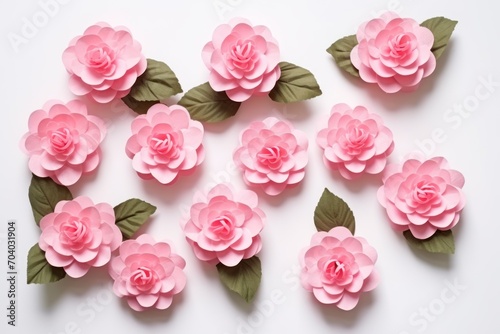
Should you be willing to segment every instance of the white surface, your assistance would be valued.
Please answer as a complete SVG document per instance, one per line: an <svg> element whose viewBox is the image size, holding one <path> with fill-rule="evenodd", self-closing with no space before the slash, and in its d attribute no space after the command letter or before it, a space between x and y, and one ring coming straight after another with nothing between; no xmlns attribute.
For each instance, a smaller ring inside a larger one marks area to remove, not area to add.
<svg viewBox="0 0 500 334"><path fill-rule="evenodd" d="M18 328L6 327L6 280L0 280L1 326L9 333L208 333L408 333L499 333L498 310L499 290L498 239L500 228L498 221L499 158L500 86L498 4L487 0L455 1L378 0L374 1L266 1L262 0L180 1L66 1L37 33L15 51L9 41L9 33L21 34L24 18L31 20L43 9L38 1L2 1L0 9L2 77L1 151L3 155L1 171L0 220L3 226L10 218L18 221ZM84 179L71 189L74 195L88 195L98 202L105 201L113 205L132 197L139 197L158 206L158 210L144 231L174 241L178 252L187 260L188 286L166 312L135 313L110 292L111 281L105 270L92 270L83 280L68 279L49 286L26 285L25 262L28 249L38 240L39 232L33 220L27 196L30 175L26 158L18 148L18 141L26 130L29 114L50 99L69 100L73 98L67 87L67 75L60 56L70 40L98 20L128 26L148 57L164 61L175 71L185 91L207 80L208 74L199 54L215 27L233 16L243 16L258 24L267 25L280 43L282 59L302 66L314 72L324 95L305 103L283 106L265 98L252 99L243 105L236 117L227 122L206 127L207 159L193 176L182 179L170 187L138 179L123 150L134 114L117 102L110 107L92 109L108 121L109 131L103 145L103 159L97 173ZM247 305L220 285L215 268L198 262L185 240L177 222L190 203L194 191L208 189L214 181L230 179L236 186L244 186L240 175L226 169L240 132L249 122L272 115L289 119L298 128L307 132L310 140L309 163L303 185L276 198L261 196L261 207L269 218L263 233L263 280L254 304ZM418 146L416 142L430 137L435 129L442 129L445 138L430 154L446 156L452 167L465 174L467 203L462 219L455 230L457 251L454 256L432 256L412 251L401 236L391 230L375 195L380 181L376 178L366 178L356 182L346 182L323 165L314 136L324 123L332 105L341 102L364 106L379 113L394 133L396 148L390 160L396 162ZM356 32L358 25L374 16L377 12L392 7L403 15L421 21L434 16L444 16L460 21L446 53L438 62L438 68L415 93L391 95L342 73L325 50L334 40ZM348 313L316 303L312 296L300 287L294 274L299 250L307 244L315 231L312 218L314 208L325 185L348 202L356 215L357 234L366 237L379 253L377 265L381 278L379 288L363 296L357 308ZM452 114L455 105L474 102L474 94L487 92L481 80L489 78L497 83L487 98L478 101L477 108L465 117ZM5 272L5 226L1 227L0 272ZM466 287L462 290L449 290L447 281ZM216 5L226 4L225 12L218 11ZM430 308L428 319L423 313Z"/></svg>

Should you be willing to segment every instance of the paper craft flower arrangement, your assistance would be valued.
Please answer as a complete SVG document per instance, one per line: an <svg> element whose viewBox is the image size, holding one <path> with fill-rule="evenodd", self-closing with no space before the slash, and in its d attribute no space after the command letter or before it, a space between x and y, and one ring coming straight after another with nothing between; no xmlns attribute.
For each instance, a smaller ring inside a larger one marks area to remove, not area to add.
<svg viewBox="0 0 500 334"><path fill-rule="evenodd" d="M112 27L105 23L97 23L72 40L63 54L63 63L69 74L69 90L82 99L65 102L50 100L28 118L28 131L21 139L21 148L29 157L28 167L33 174L29 190L29 198L35 220L41 230L39 241L30 249L28 257L28 283L52 283L67 277L80 278L95 267L106 267L113 282L113 292L136 311L168 308L186 285L185 260L175 252L173 243L136 233L156 210L155 206L136 198L127 200L113 207L107 203L97 203L85 196L73 197L69 188L97 169L101 158L100 146L106 135L105 123L88 109L85 99L104 104L120 99L138 114L131 123L131 134L123 148L140 180L153 179L166 187L193 172L205 159L203 122L219 122L235 115L241 104L255 96L267 95L275 102L290 103L314 98L322 93L312 73L301 67L282 61L278 42L266 26L254 26L245 19L235 19L217 27L202 50L202 59L208 70L208 82L187 91L176 104L166 100L183 91L176 76L166 63L144 57L141 46L125 27ZM303 181L309 159L307 134L295 128L292 123L272 117L251 122L242 132L232 157L249 189L236 189L230 184L216 184L206 195L196 194L188 215L180 224L186 240L199 260L215 266L223 284L249 302L253 300L260 284L262 272L258 254L264 246L261 237L267 218L258 205L258 192L275 197ZM333 106L326 125L318 131L316 138L325 166L348 181L366 174L379 175L383 184L378 191L378 200L385 209L391 226L404 235L410 245L431 252L454 253L454 240L451 230L458 222L465 203L463 174L449 168L445 158L409 159L400 165L388 164L394 145L393 134L378 114L362 106L353 107L340 103ZM437 59L443 53L456 22L443 18L430 19L419 25L413 20L388 13L361 25L356 34L339 40L328 49L341 68L388 93L413 90L434 71ZM363 238L355 235L355 220L351 208L341 199L325 188L314 212L314 222L318 231L300 255L301 283L320 303L334 305L343 310L353 310L364 293L374 289L380 280L376 269L377 251Z"/></svg>

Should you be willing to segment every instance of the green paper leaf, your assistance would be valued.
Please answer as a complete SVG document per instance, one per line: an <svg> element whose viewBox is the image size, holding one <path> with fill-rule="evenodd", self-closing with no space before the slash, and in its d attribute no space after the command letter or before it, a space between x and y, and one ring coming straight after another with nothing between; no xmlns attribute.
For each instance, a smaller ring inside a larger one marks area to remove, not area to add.
<svg viewBox="0 0 500 334"><path fill-rule="evenodd" d="M433 253L454 254L455 248L454 237L451 230L443 231L437 230L435 234L429 238L424 240L415 238L409 230L402 232L407 241L409 245L415 248L427 251Z"/></svg>
<svg viewBox="0 0 500 334"><path fill-rule="evenodd" d="M426 20L420 25L427 28L433 33L434 37L434 43L431 50L437 59L441 56L445 49L448 43L454 29L458 21L451 20L444 17L437 17Z"/></svg>
<svg viewBox="0 0 500 334"><path fill-rule="evenodd" d="M151 59L147 59L147 69L142 75L138 77L131 89L129 96L136 101L159 101L167 98L182 92L182 89L175 74L168 65L162 62Z"/></svg>
<svg viewBox="0 0 500 334"><path fill-rule="evenodd" d="M333 43L326 51L332 55L336 62L338 66L350 74L356 77L359 77L359 71L353 65L351 61L350 56L352 50L358 43L356 35L350 35L342 38Z"/></svg>
<svg viewBox="0 0 500 334"><path fill-rule="evenodd" d="M322 92L313 74L309 71L303 68L288 62L280 62L279 65L281 69L281 75L274 88L270 91L269 96L273 101L284 103L298 102L313 98L322 94Z"/></svg>
<svg viewBox="0 0 500 334"><path fill-rule="evenodd" d="M339 197L330 192L326 187L318 203L314 212L314 222L318 231L323 231L327 232L333 228L339 226L343 226L349 229L354 236L355 230L355 219L353 213L346 202Z"/></svg>
<svg viewBox="0 0 500 334"><path fill-rule="evenodd" d="M134 198L126 201L114 207L115 219L116 224L119 228L122 233L124 240L130 239L133 235L146 221L156 210L156 207L146 202L139 199Z"/></svg>
<svg viewBox="0 0 500 334"><path fill-rule="evenodd" d="M138 114L146 114L150 107L161 102L157 101L137 101L131 97L127 95L127 96L123 97L122 100L128 107Z"/></svg>
<svg viewBox="0 0 500 334"><path fill-rule="evenodd" d="M60 280L64 278L66 274L63 268L51 266L47 261L45 257L45 252L41 250L38 243L30 249L28 254L27 273L27 283L30 284L34 283L37 284L45 284L55 282Z"/></svg>
<svg viewBox="0 0 500 334"><path fill-rule="evenodd" d="M217 92L213 90L208 82L191 89L181 98L178 104L184 106L189 112L192 119L204 122L219 122L235 115L242 103L233 101L229 98L225 92Z"/></svg>
<svg viewBox="0 0 500 334"><path fill-rule="evenodd" d="M217 264L217 268L220 279L224 285L232 291L235 292L245 299L247 303L251 302L255 296L261 281L261 260L256 256L250 257L252 258L242 260L239 264L233 267L227 267L221 263Z"/></svg>
<svg viewBox="0 0 500 334"><path fill-rule="evenodd" d="M50 178L41 178L33 174L29 188L28 195L35 220L38 226L41 219L46 215L53 212L57 203L63 200L72 200L73 196L67 187L58 184Z"/></svg>

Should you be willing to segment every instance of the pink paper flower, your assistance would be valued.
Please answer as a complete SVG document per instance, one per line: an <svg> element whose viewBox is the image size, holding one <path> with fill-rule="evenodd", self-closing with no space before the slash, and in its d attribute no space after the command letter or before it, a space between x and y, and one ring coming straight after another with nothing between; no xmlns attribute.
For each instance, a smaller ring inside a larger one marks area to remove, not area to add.
<svg viewBox="0 0 500 334"><path fill-rule="evenodd" d="M374 266L377 259L377 252L363 237L354 237L346 227L336 227L327 232L318 232L312 236L310 247L304 249L300 258L301 268L301 283L305 289L312 292L317 300L324 304L334 304L339 308L347 311L353 309L358 303L361 293L373 290L378 284L379 278Z"/></svg>
<svg viewBox="0 0 500 334"><path fill-rule="evenodd" d="M136 311L142 311L153 308L164 310L170 306L173 300L173 296L181 292L186 284L186 276L183 270L186 264L182 257L174 253L170 244L166 242L155 242L154 238L145 234L140 236L135 240L125 240L119 248L119 255L113 258L109 267L109 274L114 280L113 291L119 297L126 298L129 306Z"/></svg>
<svg viewBox="0 0 500 334"><path fill-rule="evenodd" d="M360 78L369 83L377 83L381 89L388 93L394 93L400 91L411 91L417 88L422 78L429 76L435 70L436 60L431 50L434 40L433 34L428 28L422 27L415 20L408 18L399 18L397 14L389 12L384 14L379 18L363 23L359 28L356 36L359 44L352 49L350 56L352 64L359 70Z"/></svg>
<svg viewBox="0 0 500 334"><path fill-rule="evenodd" d="M91 267L101 267L107 264L111 258L111 252L118 248L122 240L122 235L119 229L115 224L115 217L113 209L110 204L104 203L94 204L90 198L81 196L69 201L61 201L56 204L54 212L43 217L40 222L42 233L39 240L39 246L45 253L46 260L54 267L63 267L66 273L73 278L83 277Z"/></svg>
<svg viewBox="0 0 500 334"><path fill-rule="evenodd" d="M242 132L240 139L241 145L235 150L233 157L235 164L242 170L245 183L250 186L254 185L262 187L266 194L274 196L280 194L286 187L298 184L305 177L305 170L308 160L307 152L308 142L307 136L301 131L294 129L290 123L270 117L262 121L252 122L249 127Z"/></svg>
<svg viewBox="0 0 500 334"><path fill-rule="evenodd" d="M29 169L36 175L40 177L50 177L56 182L66 186L72 185L77 182L84 173L88 173L96 169L100 160L100 150L99 146L106 134L104 123L100 118L87 114L87 106L80 101L74 100L65 104L59 101L51 100L46 103L43 108L35 111L30 115L28 123L29 130L23 137L20 144L22 150L30 156L29 163Z"/></svg>
<svg viewBox="0 0 500 334"><path fill-rule="evenodd" d="M203 61L210 71L209 83L215 91L225 91L230 99L239 102L245 101L253 95L260 95L270 93L282 73L279 66L280 54L278 43L266 26L252 26L248 21L241 19L236 19L227 24L223 24L217 27L213 34L212 41L205 45L202 52Z"/></svg>
<svg viewBox="0 0 500 334"><path fill-rule="evenodd" d="M204 149L202 143L204 128L200 122L191 120L189 113L184 107L177 105L168 106L159 103L151 107L146 114L137 116L132 123L132 135L126 143L126 152L139 176L144 179L150 179L154 178L163 184L169 184L175 181L178 175L190 171L204 160Z"/></svg>
<svg viewBox="0 0 500 334"><path fill-rule="evenodd" d="M459 222L460 213L465 204L465 196L461 189L465 182L462 173L449 169L447 160L439 156L422 162L416 159L409 159L402 165L389 165L385 171L383 180L384 185L379 188L377 196L380 203L386 210L392 226L397 231L405 231L409 229L414 237L420 239L426 239L430 237L438 230L446 231L454 227Z"/></svg>
<svg viewBox="0 0 500 334"><path fill-rule="evenodd" d="M209 191L206 201L194 203L190 210L190 218L182 225L187 241L191 245L196 256L200 260L215 264L220 263L230 267L236 266L242 259L248 259L255 255L261 250L262 244L260 234L264 226L265 216L264 212L258 208L258 196L250 190L234 191L229 185L219 184Z"/></svg>
<svg viewBox="0 0 500 334"><path fill-rule="evenodd" d="M327 128L320 130L317 136L317 143L324 151L323 160L326 166L334 170L338 170L343 177L350 180L364 173L375 174L382 172L386 165L387 157L393 150L394 146L392 133L388 128L384 126L381 117L373 113L369 113L365 107L357 106L352 110L347 104L335 104L332 109Z"/></svg>
<svg viewBox="0 0 500 334"><path fill-rule="evenodd" d="M71 41L68 48L63 53L63 63L70 74L69 87L73 94L80 96L86 96L100 103L107 103L116 98L121 98L127 95L139 76L146 70L147 64L145 57L141 52L142 47L137 41L133 39L128 29L122 26L113 28L106 23L101 22L86 29L82 36L78 36Z"/></svg>

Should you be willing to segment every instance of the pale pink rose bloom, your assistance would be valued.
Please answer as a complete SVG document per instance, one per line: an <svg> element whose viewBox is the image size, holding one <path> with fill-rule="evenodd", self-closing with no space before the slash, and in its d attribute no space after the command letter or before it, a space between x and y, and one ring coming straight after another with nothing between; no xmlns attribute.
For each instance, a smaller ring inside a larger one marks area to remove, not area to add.
<svg viewBox="0 0 500 334"><path fill-rule="evenodd" d="M230 267L236 266L241 260L251 258L261 250L262 244L260 234L264 226L265 218L264 212L258 208L258 198L256 194L249 190L235 191L230 185L220 184L209 190L206 200L194 203L190 210L190 217L182 225L187 241L192 247L195 254L198 259L214 264L220 263Z"/></svg>
<svg viewBox="0 0 500 334"><path fill-rule="evenodd" d="M449 169L447 159L440 157L436 157L423 161L415 159L406 160L402 165L388 165L383 178L384 185L379 188L377 196L381 205L385 208L392 227L397 231L405 231L409 229L414 237L420 239L426 239L430 237L438 230L445 231L451 229L458 223L461 212L465 204L465 196L462 190L465 181L463 175L458 171Z"/></svg>
<svg viewBox="0 0 500 334"><path fill-rule="evenodd" d="M28 123L29 130L22 138L20 144L22 150L30 156L29 167L32 173L40 177L50 177L57 183L67 186L75 184L83 174L94 171L100 162L100 150L99 146L106 134L106 129L103 121L96 116L88 115L86 104L76 99L65 104L61 101L51 100L45 104L43 108L35 111L30 115Z"/></svg>
<svg viewBox="0 0 500 334"><path fill-rule="evenodd" d="M131 124L132 134L126 144L126 153L132 160L132 164L138 175L144 179L155 179L164 184L172 184L181 173L186 173L202 163L204 156L204 148L202 144L204 129L200 122L192 120L188 112L184 107L177 105L168 106L158 103L149 108L147 114L137 116Z"/></svg>
<svg viewBox="0 0 500 334"><path fill-rule="evenodd" d="M119 255L113 257L108 268L110 276L114 279L113 290L118 297L125 298L131 308L136 311L142 311L153 308L163 310L171 306L174 296L182 291L186 284L186 276L183 270L186 264L185 260L180 256L174 253L171 245L166 242L156 242L152 236L145 234L140 236L135 240L125 240L119 248Z"/></svg>
<svg viewBox="0 0 500 334"><path fill-rule="evenodd" d="M311 291L319 302L326 304L332 304L343 310L351 310L356 306L362 293L373 290L378 284L379 276L374 267L377 257L377 251L362 237L354 237L346 227L336 227L327 232L318 232L313 235L310 246L302 251L300 262L302 269L300 278L303 286L307 291Z"/></svg>
<svg viewBox="0 0 500 334"><path fill-rule="evenodd" d="M280 54L278 43L266 26L252 26L248 21L241 19L234 19L228 24L219 25L213 33L212 41L205 45L202 52L202 57L205 64L210 71L209 83L216 92L225 91L230 99L239 102L245 101L253 95L261 95L269 93L275 85L281 74L281 70L278 64L280 60Z"/></svg>
<svg viewBox="0 0 500 334"><path fill-rule="evenodd" d="M428 28L422 27L415 20L408 18L400 18L396 13L388 12L379 17L364 23L359 27L356 36L359 44L352 49L350 56L352 64L359 70L360 78L369 83L377 83L381 89L388 93L394 93L400 91L411 91L416 89L422 79L430 75L436 67L436 60L434 55L431 51L434 41L433 33Z"/></svg>
<svg viewBox="0 0 500 334"><path fill-rule="evenodd" d="M39 240L39 246L45 252L45 256L50 265L57 267L62 267L69 276L76 278L84 276L91 267L102 267L110 261L112 251L118 248L122 240L122 235L115 223L115 217L113 209L110 204L104 203L94 204L90 198L81 196L69 201L61 201L57 203L53 212L43 217L40 222L42 233Z"/></svg>
<svg viewBox="0 0 500 334"><path fill-rule="evenodd" d="M146 70L147 62L141 51L142 47L131 35L127 28L122 26L112 28L106 23L100 22L86 29L82 36L78 36L74 38L64 52L62 57L64 65L70 74L69 87L72 93L79 96L87 96L99 103L107 103L115 99L126 96L137 79Z"/></svg>
<svg viewBox="0 0 500 334"><path fill-rule="evenodd" d="M253 121L240 135L240 146L235 150L233 157L235 164L242 170L245 183L250 186L259 186L269 195L273 196L278 195L284 191L286 187L295 185L302 181L305 175L305 168L308 162L308 139L304 132L294 129L291 124L270 116L263 121Z"/></svg>
<svg viewBox="0 0 500 334"><path fill-rule="evenodd" d="M352 109L346 104L337 104L333 106L327 127L319 131L317 138L318 145L324 150L323 159L326 166L334 170L338 170L344 178L351 180L364 173L371 174L377 174L383 171L387 162L387 158L392 152L394 148L393 135L391 131L384 125L381 116L369 112L364 106L358 106Z"/></svg>

